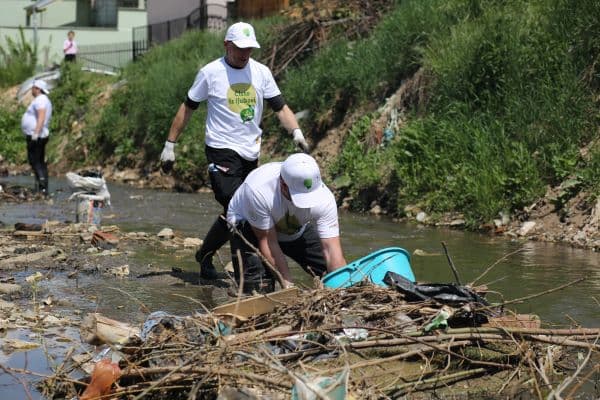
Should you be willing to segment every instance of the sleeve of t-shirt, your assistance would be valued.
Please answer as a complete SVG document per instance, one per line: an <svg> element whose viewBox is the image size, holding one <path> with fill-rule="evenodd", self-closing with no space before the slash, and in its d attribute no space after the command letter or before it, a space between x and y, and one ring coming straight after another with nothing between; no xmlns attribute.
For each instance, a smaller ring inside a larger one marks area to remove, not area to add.
<svg viewBox="0 0 600 400"><path fill-rule="evenodd" d="M245 213L248 223L257 229L268 230L274 226L274 222L269 211L270 207L264 197L258 192L247 186L246 189L246 198L244 203Z"/></svg>
<svg viewBox="0 0 600 400"><path fill-rule="evenodd" d="M208 97L209 84L208 83L208 77L204 70L200 70L196 76L195 80L192 86L189 90L187 94L188 98L196 102L200 102L206 100Z"/></svg>
<svg viewBox="0 0 600 400"><path fill-rule="evenodd" d="M277 96L281 94L281 92L270 70L265 66L263 67L264 79L264 99L270 99Z"/></svg>
<svg viewBox="0 0 600 400"><path fill-rule="evenodd" d="M318 234L321 239L331 238L339 236L339 227L337 207L333 194L330 191L328 199L312 210L314 212L313 216L315 221Z"/></svg>
<svg viewBox="0 0 600 400"><path fill-rule="evenodd" d="M38 96L34 99L33 103L33 107L36 112L43 109L47 109L48 107L49 99L45 96Z"/></svg>

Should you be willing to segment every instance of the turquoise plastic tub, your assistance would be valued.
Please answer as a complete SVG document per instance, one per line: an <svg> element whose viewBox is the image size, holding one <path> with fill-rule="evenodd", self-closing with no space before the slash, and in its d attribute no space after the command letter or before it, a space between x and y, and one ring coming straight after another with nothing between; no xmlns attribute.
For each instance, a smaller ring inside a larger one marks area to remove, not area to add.
<svg viewBox="0 0 600 400"><path fill-rule="evenodd" d="M326 274L322 279L324 286L331 288L342 288L352 286L366 279L376 285L388 287L383 281L385 275L387 271L392 271L401 275L412 282L415 282L415 277L410 264L410 254L405 250L398 247L389 247L372 253L349 264L341 268Z"/></svg>

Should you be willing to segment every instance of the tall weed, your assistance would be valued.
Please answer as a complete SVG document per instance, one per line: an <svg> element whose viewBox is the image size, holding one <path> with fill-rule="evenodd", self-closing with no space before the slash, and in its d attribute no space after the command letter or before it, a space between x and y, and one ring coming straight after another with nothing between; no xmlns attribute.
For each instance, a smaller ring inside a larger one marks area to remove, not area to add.
<svg viewBox="0 0 600 400"><path fill-rule="evenodd" d="M0 47L0 87L6 87L14 85L21 82L33 74L37 62L35 44L33 46L26 41L24 34L23 29L19 27L19 36L18 41L6 36L6 48Z"/></svg>

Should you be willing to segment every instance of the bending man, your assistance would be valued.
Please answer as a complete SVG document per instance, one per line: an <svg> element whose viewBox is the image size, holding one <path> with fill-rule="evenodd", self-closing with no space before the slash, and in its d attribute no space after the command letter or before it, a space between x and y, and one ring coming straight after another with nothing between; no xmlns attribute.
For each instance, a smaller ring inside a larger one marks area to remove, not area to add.
<svg viewBox="0 0 600 400"><path fill-rule="evenodd" d="M285 287L293 286L293 279L287 262L286 255L293 259L308 273L319 277L338 268L346 265L340 241L337 207L334 196L328 187L322 182L319 168L315 160L307 154L300 153L289 156L284 162L268 163L251 172L234 195L229 205L227 216L228 224L235 225L245 238L258 249L270 264L276 267L283 278ZM255 290L266 292L274 290L273 277L268 268L263 266L261 260L244 240L236 235L231 239L232 259L234 266L236 281L240 282L240 268L238 260L238 253L243 262L244 292Z"/></svg>

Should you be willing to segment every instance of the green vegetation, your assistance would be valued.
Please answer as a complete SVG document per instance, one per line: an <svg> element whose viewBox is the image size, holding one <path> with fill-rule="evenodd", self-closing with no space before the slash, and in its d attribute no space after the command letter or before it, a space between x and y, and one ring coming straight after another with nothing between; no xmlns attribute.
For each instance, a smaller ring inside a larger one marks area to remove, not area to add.
<svg viewBox="0 0 600 400"><path fill-rule="evenodd" d="M546 184L556 185L569 176L580 181L579 187L598 191L597 165L598 147L584 160L578 150L597 136L598 112L593 93L598 89L599 25L591 16L600 14L600 3L587 0L576 5L567 1L499 2L481 1L404 1L380 25L369 39L354 44L338 43L286 77L283 91L293 93L295 102L329 117L335 125L350 106L389 94L382 87L395 90L402 79L410 78L417 67L423 67L428 80L426 109L408 109L408 122L395 130L394 139L385 147L372 147L371 125L362 120L354 127L337 162L333 164L331 171L341 182L352 182L348 190L354 198L354 207L368 208L372 200L381 199L386 207L401 213L405 205L416 204L431 213L450 211L463 211L472 225L495 217L499 211L519 209L543 194ZM328 109L337 110L332 116L323 112ZM340 63L342 58L361 61Z"/></svg>
<svg viewBox="0 0 600 400"><path fill-rule="evenodd" d="M17 42L10 37L6 37L6 48L0 47L0 87L7 87L21 82L32 74L36 65L35 48L25 40L23 29L19 29L19 41Z"/></svg>
<svg viewBox="0 0 600 400"><path fill-rule="evenodd" d="M365 40L334 40L296 67L289 66L279 85L293 110L310 109L312 120L302 122L304 129L317 139L359 109L367 114L350 128L339 156L326 167L342 195L351 195L354 209L368 209L373 201L400 215L407 205L417 205L432 215L453 211L463 212L472 227L496 217L499 212L521 209L543 195L546 187L571 182L565 196L572 196L582 189L600 195L600 146L598 138L598 104L600 83L600 1L534 0L529 2L488 0L399 0L394 10L386 15ZM121 167L155 167L171 121L199 67L223 54L222 33L190 32L179 39L150 50L141 60L127 67L120 78L126 83L113 90L107 104L95 111L93 100L108 83L106 78L91 82L79 71L68 70L51 97L56 106L52 132L63 140L54 142L54 155L74 163L93 162L112 162ZM206 181L203 130L206 107L203 103L177 144L176 174L196 186ZM385 126L386 140L379 144L373 124L381 117L375 110L404 83L408 83L418 70L422 79L408 92L399 123ZM276 33L283 23L279 18L255 22L263 49L253 54L257 59L277 39ZM0 130L14 133L18 121L4 111L0 112ZM266 138L281 131L271 112L264 121ZM83 116L86 128L72 137L73 124ZM286 152L293 148L290 140L278 140L277 149Z"/></svg>
<svg viewBox="0 0 600 400"><path fill-rule="evenodd" d="M2 138L2 142L0 156L6 160L17 163L22 163L26 161L26 154L24 150L25 142L20 129L20 122L21 116L25 109L20 107L16 110L6 109L0 106L0 135Z"/></svg>

